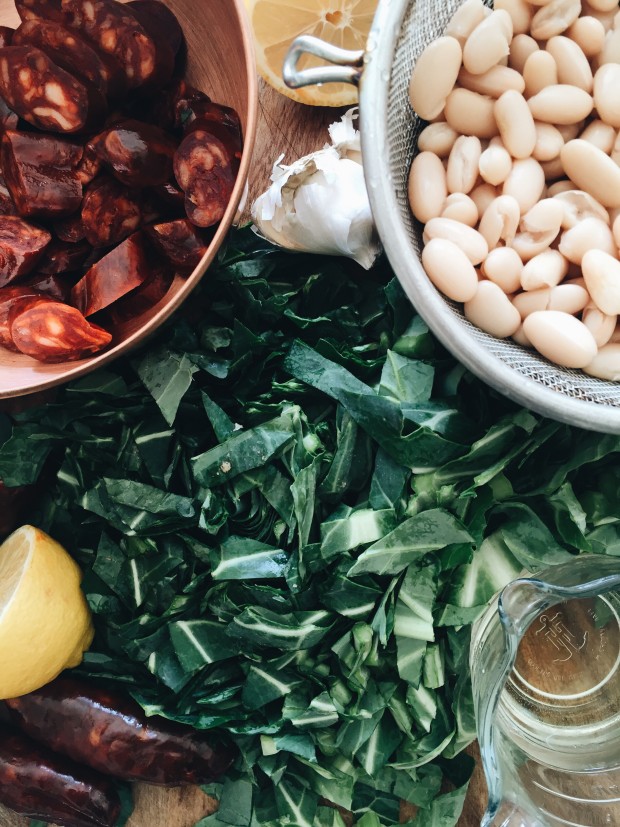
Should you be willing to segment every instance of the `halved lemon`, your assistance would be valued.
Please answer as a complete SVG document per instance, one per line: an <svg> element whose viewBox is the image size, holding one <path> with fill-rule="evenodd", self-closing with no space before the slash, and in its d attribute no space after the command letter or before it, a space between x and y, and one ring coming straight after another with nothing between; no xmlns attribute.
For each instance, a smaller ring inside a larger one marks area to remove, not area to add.
<svg viewBox="0 0 620 827"><path fill-rule="evenodd" d="M377 5L378 0L246 0L254 35L259 72L266 81L279 92L296 101L311 105L336 106L347 106L357 103L357 88L349 84L332 83L295 89L287 87L282 78L282 68L285 56L292 41L299 35L314 35L334 45L350 50L364 49ZM321 60L305 55L299 62L298 68L302 69L325 64Z"/></svg>
<svg viewBox="0 0 620 827"><path fill-rule="evenodd" d="M94 634L90 611L80 587L81 572L77 564L61 545L37 528L27 525L12 533L0 547L0 699L16 697L38 689L55 678L63 669L77 666L81 662L84 652L90 645Z"/></svg>

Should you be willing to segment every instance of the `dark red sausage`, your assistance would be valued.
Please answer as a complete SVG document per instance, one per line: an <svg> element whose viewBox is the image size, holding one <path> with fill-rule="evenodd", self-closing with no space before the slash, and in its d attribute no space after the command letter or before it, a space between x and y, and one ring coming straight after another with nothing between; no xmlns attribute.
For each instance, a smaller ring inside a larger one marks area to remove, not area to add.
<svg viewBox="0 0 620 827"><path fill-rule="evenodd" d="M156 717L147 717L136 702L124 695L62 676L36 692L7 702L20 728L32 737L54 750L105 773L126 779L168 786L207 783L220 776L232 763L234 756L230 746L219 745L216 740L187 727Z"/></svg>
<svg viewBox="0 0 620 827"><path fill-rule="evenodd" d="M98 137L95 137L88 142L84 148L83 154L76 171L78 179L83 186L85 186L93 181L101 171L103 167L103 163L99 156L97 151Z"/></svg>
<svg viewBox="0 0 620 827"><path fill-rule="evenodd" d="M11 45L15 31L14 29L6 26L0 26L0 48Z"/></svg>
<svg viewBox="0 0 620 827"><path fill-rule="evenodd" d="M146 85L149 92L154 91L159 92L162 86L169 84L174 72L176 54L172 47L166 27L158 18L138 7L129 6L131 13L141 25L155 46L156 54L156 72Z"/></svg>
<svg viewBox="0 0 620 827"><path fill-rule="evenodd" d="M85 240L85 232L82 222L81 215L77 215L54 222L53 229L54 234L59 240L70 243L76 243Z"/></svg>
<svg viewBox="0 0 620 827"><path fill-rule="evenodd" d="M160 0L131 0L128 5L134 15L136 15L151 37L164 36L167 40L175 56L180 50L185 40L183 31L174 13Z"/></svg>
<svg viewBox="0 0 620 827"><path fill-rule="evenodd" d="M21 734L3 730L0 734L0 802L21 815L68 827L113 827L119 817L121 806L118 794L112 782L107 778L87 768L79 766L63 756L57 755Z"/></svg>
<svg viewBox="0 0 620 827"><path fill-rule="evenodd" d="M89 323L76 308L45 298L31 304L10 318L10 334L13 342L19 351L39 361L51 363L77 360L96 353L108 345L112 339L111 334L96 325Z"/></svg>
<svg viewBox="0 0 620 827"><path fill-rule="evenodd" d="M19 352L14 344L10 332L10 324L9 320L14 307L25 307L29 300L42 298L42 293L33 287L24 285L0 288L0 345L12 351ZM0 496L0 503L2 499Z"/></svg>
<svg viewBox="0 0 620 827"><path fill-rule="evenodd" d="M28 287L39 292L48 297L67 303L70 297L71 284L61 276L56 274L46 275L40 272L39 274L29 279L24 283L24 287Z"/></svg>
<svg viewBox="0 0 620 827"><path fill-rule="evenodd" d="M118 301L108 310L112 323L117 324L129 321L134 321L143 314L159 303L167 294L173 280L173 274L170 268L161 263L154 263L150 261L151 268L149 276L145 282L137 288Z"/></svg>
<svg viewBox="0 0 620 827"><path fill-rule="evenodd" d="M91 183L85 194L82 205L82 223L87 241L94 247L104 247L117 244L127 238L139 229L142 219L141 201L139 193L126 187L118 181L106 176L97 179Z"/></svg>
<svg viewBox="0 0 620 827"><path fill-rule="evenodd" d="M33 226L17 216L0 216L0 288L19 278L31 272L38 263L51 240L50 233L38 227Z"/></svg>
<svg viewBox="0 0 620 827"><path fill-rule="evenodd" d="M83 267L91 252L92 248L86 241L76 243L59 241L52 241L46 251L42 261L38 266L37 270L40 274L47 275L54 275L79 271Z"/></svg>
<svg viewBox="0 0 620 827"><path fill-rule="evenodd" d="M94 143L95 149L99 157L119 181L132 187L154 186L165 183L172 176L174 155L178 142L157 126L134 120L125 120L98 136Z"/></svg>
<svg viewBox="0 0 620 827"><path fill-rule="evenodd" d="M24 23L17 29L13 38L13 45L22 45L29 44L42 50L58 65L79 79L85 80L97 87L103 95L108 95L109 85L113 80L110 67L93 47L75 31L71 31L57 21L33 20Z"/></svg>
<svg viewBox="0 0 620 827"><path fill-rule="evenodd" d="M80 208L82 197L82 188L75 171L82 155L82 147L51 136L9 130L3 134L0 149L0 158L6 184L19 214L28 217L56 218L72 214Z"/></svg>
<svg viewBox="0 0 620 827"><path fill-rule="evenodd" d="M50 20L62 23L66 21L66 16L62 10L61 5L61 0L15 0L16 9L22 21L37 20Z"/></svg>
<svg viewBox="0 0 620 827"><path fill-rule="evenodd" d="M0 215L16 215L17 210L7 186L4 178L0 173Z"/></svg>
<svg viewBox="0 0 620 827"><path fill-rule="evenodd" d="M125 5L114 0L62 0L62 9L68 17L72 26L81 32L104 52L113 56L123 69L127 85L130 89L137 88L150 82L157 75L157 50L155 44L135 17Z"/></svg>
<svg viewBox="0 0 620 827"><path fill-rule="evenodd" d="M217 137L226 146L235 164L236 173L241 159L243 148L243 142L241 122L237 112L232 108L214 102L205 94L181 81L178 88L175 109L175 121L183 126L186 134L198 130L203 130Z"/></svg>
<svg viewBox="0 0 620 827"><path fill-rule="evenodd" d="M186 218L154 225L145 229L147 234L157 247L166 257L174 268L184 271L193 270L207 252L208 244L201 236L198 230Z"/></svg>
<svg viewBox="0 0 620 827"><path fill-rule="evenodd" d="M107 307L146 281L149 275L149 269L141 235L137 233L127 239L92 266L80 281L72 289L72 302L85 316L89 316Z"/></svg>
<svg viewBox="0 0 620 827"><path fill-rule="evenodd" d="M31 45L5 47L0 50L0 94L10 108L29 123L43 130L60 133L74 133L95 128L103 122L106 106L103 96L97 88L78 79L50 59L46 53Z"/></svg>
<svg viewBox="0 0 620 827"><path fill-rule="evenodd" d="M175 177L180 187L185 193L185 204L187 216L192 223L200 227L209 227L221 220L231 198L235 182L235 176L230 155L222 142L214 136L202 130L197 130L186 136L175 155L174 164Z"/></svg>
<svg viewBox="0 0 620 827"><path fill-rule="evenodd" d="M164 213L172 218L180 217L185 215L185 196L182 190L173 182L167 182L164 184L150 189L150 193Z"/></svg>
<svg viewBox="0 0 620 827"><path fill-rule="evenodd" d="M0 132L9 129L17 129L19 122L19 117L6 103L1 97L0 100Z"/></svg>

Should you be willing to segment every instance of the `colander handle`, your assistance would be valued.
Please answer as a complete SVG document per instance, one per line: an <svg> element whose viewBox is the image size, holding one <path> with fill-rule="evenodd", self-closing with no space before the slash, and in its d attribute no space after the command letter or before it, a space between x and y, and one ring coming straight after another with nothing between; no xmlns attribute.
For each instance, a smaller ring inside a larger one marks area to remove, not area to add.
<svg viewBox="0 0 620 827"><path fill-rule="evenodd" d="M306 86L332 82L358 84L361 76L364 57L364 50L346 50L332 45L318 38L306 34L295 39L292 43L285 58L283 66L283 79L290 88L298 88ZM300 59L305 53L325 60L335 65L298 70L297 65Z"/></svg>

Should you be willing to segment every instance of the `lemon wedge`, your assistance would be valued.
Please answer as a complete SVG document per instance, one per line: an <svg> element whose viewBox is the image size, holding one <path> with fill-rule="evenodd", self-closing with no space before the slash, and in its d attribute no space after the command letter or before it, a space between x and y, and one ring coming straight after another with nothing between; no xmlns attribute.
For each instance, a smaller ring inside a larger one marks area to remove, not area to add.
<svg viewBox="0 0 620 827"><path fill-rule="evenodd" d="M26 525L12 533L0 547L0 699L15 697L34 691L55 678L63 669L76 666L81 662L84 652L90 645L94 634L90 611L80 587L81 570L63 547L39 529Z"/></svg>
<svg viewBox="0 0 620 827"><path fill-rule="evenodd" d="M287 88L282 78L282 67L285 56L292 41L299 35L314 35L336 46L351 50L364 49L377 5L377 0L246 0L254 35L259 72L266 81L279 92L296 101L307 104L338 107L355 104L358 99L357 88L349 84L333 83L296 89ZM298 68L302 69L325 64L321 60L305 55L299 62Z"/></svg>

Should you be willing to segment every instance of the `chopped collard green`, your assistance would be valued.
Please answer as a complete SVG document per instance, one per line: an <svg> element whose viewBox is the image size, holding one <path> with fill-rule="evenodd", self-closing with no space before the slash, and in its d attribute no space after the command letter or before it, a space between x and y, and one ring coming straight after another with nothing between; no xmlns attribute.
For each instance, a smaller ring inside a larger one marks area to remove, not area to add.
<svg viewBox="0 0 620 827"><path fill-rule="evenodd" d="M447 827L458 822L473 762L463 751L475 736L468 666L469 627L495 592L522 571L557 563L581 551L620 555L620 437L597 435L539 418L502 398L470 375L441 348L413 311L385 261L368 273L347 261L284 253L240 230L183 311L142 351L59 391L51 403L0 422L0 476L10 487L32 483L43 474L45 491L31 520L63 543L80 562L98 634L78 673L128 690L149 713L228 733L240 750L231 775L207 790L220 801L219 811L200 822L201 827L343 827L344 819L327 801L351 812L360 827L398 824L401 799L418 808L410 826Z"/></svg>

